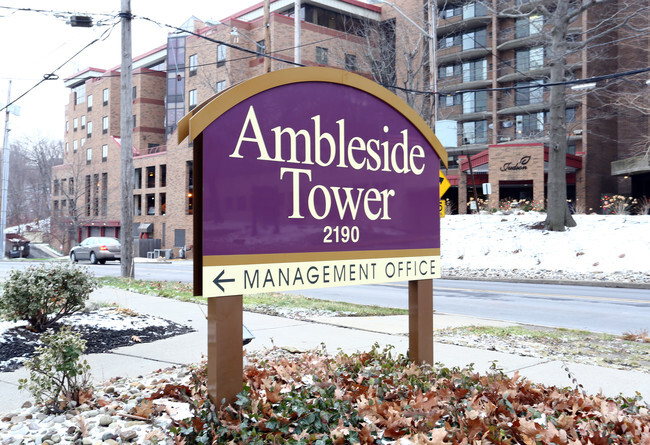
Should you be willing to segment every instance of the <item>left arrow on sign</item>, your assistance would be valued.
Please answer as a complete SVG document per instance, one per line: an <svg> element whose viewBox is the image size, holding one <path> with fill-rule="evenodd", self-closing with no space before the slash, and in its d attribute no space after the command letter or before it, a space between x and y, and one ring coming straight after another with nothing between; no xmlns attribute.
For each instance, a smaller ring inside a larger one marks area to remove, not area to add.
<svg viewBox="0 0 650 445"><path fill-rule="evenodd" d="M223 269L213 281L214 284L219 287L219 289L223 292L225 291L224 287L220 284L222 283L231 282L235 282L235 279L233 278L230 279L222 278L225 272Z"/></svg>

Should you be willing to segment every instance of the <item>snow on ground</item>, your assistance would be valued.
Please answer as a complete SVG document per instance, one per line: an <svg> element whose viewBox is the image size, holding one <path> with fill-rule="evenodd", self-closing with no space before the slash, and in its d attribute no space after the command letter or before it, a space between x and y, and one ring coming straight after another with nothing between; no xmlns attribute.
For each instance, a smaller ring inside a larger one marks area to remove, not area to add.
<svg viewBox="0 0 650 445"><path fill-rule="evenodd" d="M449 215L441 220L441 262L444 275L461 275L489 271L489 276L502 276L508 278L519 275L523 278L558 278L564 275L582 280L587 279L623 281L650 283L650 216L594 215L573 215L578 225L563 232L543 231L544 213L515 211L509 214L499 212L495 214Z"/></svg>

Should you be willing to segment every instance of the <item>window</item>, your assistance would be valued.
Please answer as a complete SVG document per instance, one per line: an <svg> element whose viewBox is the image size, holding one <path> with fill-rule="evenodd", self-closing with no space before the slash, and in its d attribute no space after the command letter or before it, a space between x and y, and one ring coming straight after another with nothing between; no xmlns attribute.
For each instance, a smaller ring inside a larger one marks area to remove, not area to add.
<svg viewBox="0 0 650 445"><path fill-rule="evenodd" d="M60 203L61 207L61 214L62 216L66 216L68 214L67 209L67 201L66 199L62 199Z"/></svg>
<svg viewBox="0 0 650 445"><path fill-rule="evenodd" d="M198 54L194 54L189 56L189 77L193 76L197 74L198 66Z"/></svg>
<svg viewBox="0 0 650 445"><path fill-rule="evenodd" d="M106 162L107 161L108 151L108 145L102 145L102 162Z"/></svg>
<svg viewBox="0 0 650 445"><path fill-rule="evenodd" d="M451 95L444 95L440 97L440 105L443 107L448 107L460 105L462 101L462 96L459 94L455 94Z"/></svg>
<svg viewBox="0 0 650 445"><path fill-rule="evenodd" d="M576 145L574 144L571 144L567 145L567 154L570 154L575 155L576 151Z"/></svg>
<svg viewBox="0 0 650 445"><path fill-rule="evenodd" d="M159 215L164 216L166 215L166 194L164 193L160 193L159 196Z"/></svg>
<svg viewBox="0 0 650 445"><path fill-rule="evenodd" d="M133 127L135 130L136 126L136 115L132 115Z"/></svg>
<svg viewBox="0 0 650 445"><path fill-rule="evenodd" d="M134 195L134 215L137 216L141 216L142 214L142 206L141 195Z"/></svg>
<svg viewBox="0 0 650 445"><path fill-rule="evenodd" d="M134 100L137 96L137 88L138 87L134 86L132 88L132 97Z"/></svg>
<svg viewBox="0 0 650 445"><path fill-rule="evenodd" d="M107 208L108 186L108 173L102 173L101 199L101 212L102 216L106 216L107 214Z"/></svg>
<svg viewBox="0 0 650 445"><path fill-rule="evenodd" d="M166 164L163 164L159 166L160 172L159 186L162 187L166 187Z"/></svg>
<svg viewBox="0 0 650 445"><path fill-rule="evenodd" d="M328 49L326 48L320 47L316 47L316 62L317 64L326 65L328 64Z"/></svg>
<svg viewBox="0 0 650 445"><path fill-rule="evenodd" d="M81 116L81 129L84 129L86 125L86 116L84 115L85 116Z"/></svg>
<svg viewBox="0 0 650 445"><path fill-rule="evenodd" d="M574 108L566 108L565 113L566 123L574 123L576 119L576 109Z"/></svg>
<svg viewBox="0 0 650 445"><path fill-rule="evenodd" d="M80 145L82 148L85 144L86 138L81 138L80 141Z"/></svg>
<svg viewBox="0 0 650 445"><path fill-rule="evenodd" d="M473 92L462 93L463 113L470 113L486 111L487 109L487 91L479 91Z"/></svg>
<svg viewBox="0 0 650 445"><path fill-rule="evenodd" d="M135 169L134 170L134 189L141 189L142 187L142 170L141 168L137 168Z"/></svg>
<svg viewBox="0 0 650 445"><path fill-rule="evenodd" d="M69 121L66 120L66 126L65 124L66 132L66 133L69 132Z"/></svg>
<svg viewBox="0 0 650 445"><path fill-rule="evenodd" d="M472 144L476 144L487 143L487 121L483 120L484 121L479 121L467 122L463 123L463 145Z"/></svg>
<svg viewBox="0 0 650 445"><path fill-rule="evenodd" d="M439 15L441 19L448 19L455 16L460 16L463 12L463 7L460 5L450 5L440 11Z"/></svg>
<svg viewBox="0 0 650 445"><path fill-rule="evenodd" d="M108 105L109 99L109 91L108 89L104 89L103 92L103 104L104 106Z"/></svg>
<svg viewBox="0 0 650 445"><path fill-rule="evenodd" d="M218 45L217 48L217 67L221 67L221 66L225 65L226 59L226 47L223 45Z"/></svg>
<svg viewBox="0 0 650 445"><path fill-rule="evenodd" d="M89 164L91 163L92 157L92 148L88 148L86 151L86 163Z"/></svg>
<svg viewBox="0 0 650 445"><path fill-rule="evenodd" d="M147 194L146 197L147 215L155 215L155 194Z"/></svg>
<svg viewBox="0 0 650 445"><path fill-rule="evenodd" d="M68 182L69 184L69 194L74 194L74 178L70 177Z"/></svg>
<svg viewBox="0 0 650 445"><path fill-rule="evenodd" d="M481 17L487 15L487 10L484 4L480 3L470 3L463 5L462 10L463 19L467 19L475 17Z"/></svg>
<svg viewBox="0 0 650 445"><path fill-rule="evenodd" d="M357 71L357 65L356 56L351 54L345 54L345 70L350 71Z"/></svg>
<svg viewBox="0 0 650 445"><path fill-rule="evenodd" d="M440 49L449 48L455 46L460 45L462 41L462 39L460 34L456 35L452 35L444 37L440 39L439 38L438 44Z"/></svg>
<svg viewBox="0 0 650 445"><path fill-rule="evenodd" d="M543 16L539 15L532 15L528 17L518 18L515 24L515 38L519 38L528 37L528 36L541 33L543 28Z"/></svg>
<svg viewBox="0 0 650 445"><path fill-rule="evenodd" d="M92 123L90 120L87 124L87 137L90 138L91 138L92 134Z"/></svg>
<svg viewBox="0 0 650 445"><path fill-rule="evenodd" d="M196 107L197 105L197 91L198 90L194 89L189 91L189 104L188 110L190 111Z"/></svg>
<svg viewBox="0 0 650 445"><path fill-rule="evenodd" d="M450 65L444 65L439 67L439 78L443 79L446 78L456 76L461 74L461 65L459 64L454 64Z"/></svg>
<svg viewBox="0 0 650 445"><path fill-rule="evenodd" d="M85 179L85 205L86 209L85 210L86 216L91 216L91 176L86 174Z"/></svg>
<svg viewBox="0 0 650 445"><path fill-rule="evenodd" d="M193 161L186 161L186 171L187 193L187 214L193 214Z"/></svg>
<svg viewBox="0 0 650 445"><path fill-rule="evenodd" d="M74 118L73 121L73 131L77 131L78 127L78 118Z"/></svg>
<svg viewBox="0 0 650 445"><path fill-rule="evenodd" d="M58 201L54 201L54 205L53 212L54 216L58 216L59 214L59 203Z"/></svg>
<svg viewBox="0 0 650 445"><path fill-rule="evenodd" d="M57 179L56 178L53 182L53 192L54 196L58 196L59 194L59 180Z"/></svg>
<svg viewBox="0 0 650 445"><path fill-rule="evenodd" d="M87 111L92 111L93 101L93 97L92 95L88 95L87 98Z"/></svg>
<svg viewBox="0 0 650 445"><path fill-rule="evenodd" d="M149 188L154 188L155 186L155 166L148 166L150 167L146 167L146 187Z"/></svg>
<svg viewBox="0 0 650 445"><path fill-rule="evenodd" d="M74 140L73 143L73 152L76 153L78 148L78 140Z"/></svg>
<svg viewBox="0 0 650 445"><path fill-rule="evenodd" d="M541 85L545 82L541 81L521 82L516 84L517 88L515 95L515 105L520 106L525 105L542 103L544 99L544 89ZM540 87L533 87L538 85Z"/></svg>
<svg viewBox="0 0 650 445"><path fill-rule="evenodd" d="M65 144L65 153L67 154L69 151L69 144L67 141Z"/></svg>
<svg viewBox="0 0 650 445"><path fill-rule="evenodd" d="M266 51L265 40L263 39L256 42L256 50L258 53L259 54L265 54Z"/></svg>
<svg viewBox="0 0 650 445"><path fill-rule="evenodd" d="M108 116L104 116L102 119L102 134L107 134L108 132L108 122L109 124Z"/></svg>
<svg viewBox="0 0 650 445"><path fill-rule="evenodd" d="M85 102L86 98L86 88L85 83L82 84L72 89L72 94L73 92L74 96L75 105L79 105Z"/></svg>
<svg viewBox="0 0 650 445"><path fill-rule="evenodd" d="M480 60L471 61L463 63L462 68L463 82L468 82L482 80L486 80L487 76L487 59L478 59Z"/></svg>
<svg viewBox="0 0 650 445"><path fill-rule="evenodd" d="M486 37L487 35L486 28L479 29L463 33L462 40L462 50L468 50L478 48L485 48L487 42Z"/></svg>
<svg viewBox="0 0 650 445"><path fill-rule="evenodd" d="M523 50L516 51L516 59L515 63L517 71L526 71L539 69L543 67L544 57L544 47L536 47Z"/></svg>
<svg viewBox="0 0 650 445"><path fill-rule="evenodd" d="M544 121L544 112L535 113L524 115L516 115L516 138L521 138L540 137L543 135Z"/></svg>
<svg viewBox="0 0 650 445"><path fill-rule="evenodd" d="M223 91L225 88L225 81L218 81L216 85L216 87L217 93Z"/></svg>
<svg viewBox="0 0 650 445"><path fill-rule="evenodd" d="M94 174L93 177L93 216L99 216L99 197L100 185L99 174Z"/></svg>

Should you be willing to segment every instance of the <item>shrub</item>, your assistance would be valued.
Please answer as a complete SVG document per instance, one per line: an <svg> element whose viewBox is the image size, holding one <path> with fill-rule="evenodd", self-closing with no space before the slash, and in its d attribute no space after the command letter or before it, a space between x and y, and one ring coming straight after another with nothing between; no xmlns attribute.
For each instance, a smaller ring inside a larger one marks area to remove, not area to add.
<svg viewBox="0 0 650 445"><path fill-rule="evenodd" d="M12 270L7 280L4 284L4 294L0 301L0 314L11 321L26 320L37 332L43 332L49 326L64 316L69 315L82 309L90 293L97 288L97 279L84 268L67 264L31 266L23 270Z"/></svg>
<svg viewBox="0 0 650 445"><path fill-rule="evenodd" d="M25 362L25 367L30 371L29 379L19 379L19 389L25 389L31 392L38 403L44 403L54 410L64 407L68 402L73 401L78 404L84 402L84 397L89 397L91 389L89 372L90 368L86 360L81 361L80 357L86 349L86 342L82 339L80 334L74 332L67 326L61 328L59 332L49 330L41 336L42 345L36 348L36 354Z"/></svg>

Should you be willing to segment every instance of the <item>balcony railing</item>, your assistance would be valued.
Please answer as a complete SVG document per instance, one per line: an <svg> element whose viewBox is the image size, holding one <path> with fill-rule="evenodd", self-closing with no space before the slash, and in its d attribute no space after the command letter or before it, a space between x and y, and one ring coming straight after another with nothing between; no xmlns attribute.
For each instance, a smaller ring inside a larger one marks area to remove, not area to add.
<svg viewBox="0 0 650 445"><path fill-rule="evenodd" d="M168 150L166 145L160 145L158 146L143 148L139 149L138 151L134 151L134 158L150 155L162 153L164 153Z"/></svg>

